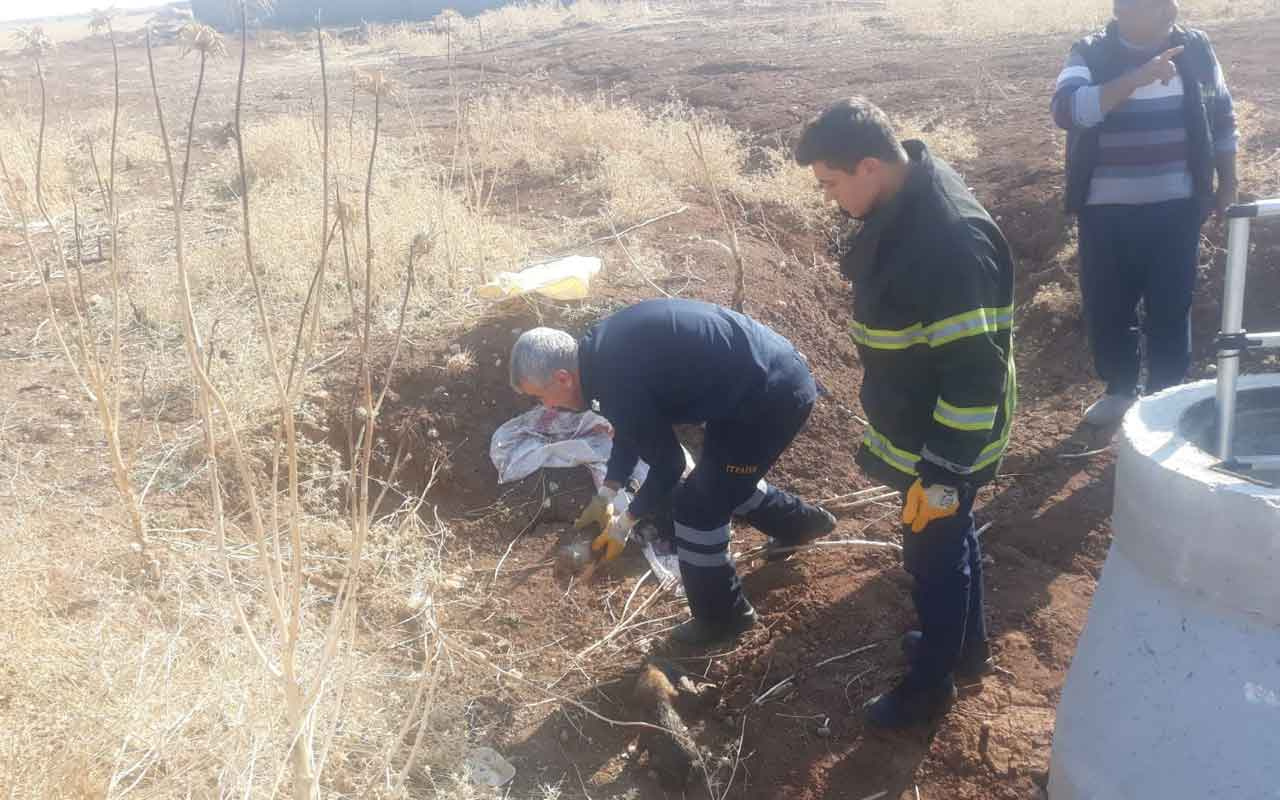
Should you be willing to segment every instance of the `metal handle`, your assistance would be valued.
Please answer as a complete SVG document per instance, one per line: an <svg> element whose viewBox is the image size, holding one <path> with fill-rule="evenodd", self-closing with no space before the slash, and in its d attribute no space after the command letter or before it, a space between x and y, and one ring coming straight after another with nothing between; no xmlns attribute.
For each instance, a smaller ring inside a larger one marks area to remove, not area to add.
<svg viewBox="0 0 1280 800"><path fill-rule="evenodd" d="M1220 337L1227 340L1242 333L1244 293L1251 215L1229 216L1227 258ZM1228 345L1226 349L1219 349L1216 392L1218 419L1217 454L1223 462L1231 461L1235 419L1236 387L1242 350L1236 345ZM1242 207L1234 206L1232 211Z"/></svg>
<svg viewBox="0 0 1280 800"><path fill-rule="evenodd" d="M1227 209L1226 215L1229 219L1244 218L1254 218L1276 216L1280 216L1280 198L1273 198L1249 203L1233 205Z"/></svg>
<svg viewBox="0 0 1280 800"><path fill-rule="evenodd" d="M1222 462L1231 462L1235 428L1236 394L1241 354L1249 347L1273 347L1280 343L1280 333L1267 333L1248 338L1243 327L1243 313L1250 230L1250 224L1253 219L1280 215L1280 197L1250 203L1234 205L1227 210L1228 226L1227 258L1221 328L1219 338L1216 396L1217 414L1217 453Z"/></svg>

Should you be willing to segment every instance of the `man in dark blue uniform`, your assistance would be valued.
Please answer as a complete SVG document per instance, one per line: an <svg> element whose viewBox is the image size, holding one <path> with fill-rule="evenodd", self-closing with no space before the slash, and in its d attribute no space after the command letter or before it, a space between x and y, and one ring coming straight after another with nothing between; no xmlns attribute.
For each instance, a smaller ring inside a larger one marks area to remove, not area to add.
<svg viewBox="0 0 1280 800"><path fill-rule="evenodd" d="M674 522L677 552L693 618L673 630L673 639L698 645L740 634L756 623L755 611L742 593L730 548L730 517L738 516L766 534L775 550L807 542L834 529L836 520L827 512L765 483L764 475L805 424L817 396L816 383L801 355L786 338L748 317L712 304L680 299L642 301L599 322L578 341L564 331L541 327L525 332L513 347L510 364L512 386L548 406L582 411L594 405L614 425L614 440L604 485L579 522L600 522L603 531L591 545L608 560L618 556L636 522L669 506ZM682 481L686 461L672 425L705 423L704 447L696 468ZM617 514L611 500L635 469L639 458L649 464L649 474L625 513Z"/></svg>

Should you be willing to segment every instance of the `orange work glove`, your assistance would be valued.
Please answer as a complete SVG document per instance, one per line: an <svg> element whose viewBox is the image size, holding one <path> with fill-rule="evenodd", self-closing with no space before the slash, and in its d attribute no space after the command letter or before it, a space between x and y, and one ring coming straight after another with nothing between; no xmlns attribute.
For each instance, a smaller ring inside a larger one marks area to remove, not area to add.
<svg viewBox="0 0 1280 800"><path fill-rule="evenodd" d="M959 509L959 490L955 487L935 483L926 487L918 479L909 489L904 506L902 516L903 523L910 525L914 533L921 533L927 525L934 521L955 515Z"/></svg>
<svg viewBox="0 0 1280 800"><path fill-rule="evenodd" d="M623 551L631 531L637 521L628 511L620 514L613 514L611 523L593 540L591 547L593 553L604 549L603 560L607 562L616 559ZM613 506L609 506L610 514Z"/></svg>

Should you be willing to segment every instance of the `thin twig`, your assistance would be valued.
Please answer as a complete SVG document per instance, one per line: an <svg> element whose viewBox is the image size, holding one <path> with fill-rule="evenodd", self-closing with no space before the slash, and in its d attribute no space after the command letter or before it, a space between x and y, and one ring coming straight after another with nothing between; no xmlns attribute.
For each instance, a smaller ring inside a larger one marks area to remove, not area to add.
<svg viewBox="0 0 1280 800"><path fill-rule="evenodd" d="M317 37L321 75L323 127L321 146L322 162L321 188L322 208L320 229L321 243L317 265L303 305L287 380L291 403L303 382L294 380L300 357L303 367L303 374L307 373L306 364L310 359L318 334L321 305L321 295L326 270L328 249L334 234L329 225L329 174L330 122L329 99L323 29L317 24ZM311 330L304 343L303 330L313 296L317 305L311 315Z"/></svg>
<svg viewBox="0 0 1280 800"><path fill-rule="evenodd" d="M819 505L823 505L861 498L870 495L876 495L892 491L889 486L878 485L853 492L830 497L816 501Z"/></svg>
<svg viewBox="0 0 1280 800"><path fill-rule="evenodd" d="M822 504L828 511L850 511L867 506L892 500L900 497L900 493L892 489L881 494L841 503L831 504Z"/></svg>
<svg viewBox="0 0 1280 800"><path fill-rule="evenodd" d="M632 601L642 585L653 573L651 569L646 571L636 583L625 602L620 616L625 619L628 610Z"/></svg>
<svg viewBox="0 0 1280 800"><path fill-rule="evenodd" d="M627 261L634 271L652 288L664 296L669 298L673 296L654 282L644 271L632 255L621 238L621 234L615 230L613 238L623 253ZM611 216L606 210L603 214L611 229L614 229L614 224Z"/></svg>
<svg viewBox="0 0 1280 800"><path fill-rule="evenodd" d="M545 475L543 475L541 481L541 486L542 496L539 502L538 507L530 521L512 540L503 555L499 560L494 570L493 583L496 584L501 568L512 551L517 542L530 530L536 525L541 516L546 500L546 484Z"/></svg>
<svg viewBox="0 0 1280 800"><path fill-rule="evenodd" d="M552 692L525 678L521 675L506 670L489 661L483 654L475 653L446 642L446 647L465 661L475 666L483 666L512 681L529 687L555 701L572 706L592 717L613 727L628 727L652 730L672 736L679 740L688 741L687 734L647 722L618 720L605 716L576 700Z"/></svg>
<svg viewBox="0 0 1280 800"><path fill-rule="evenodd" d="M1110 444L1101 448L1096 449L1079 453L1063 453L1056 456L1059 460L1069 461L1070 460L1087 459L1108 452L1111 448Z"/></svg>
<svg viewBox="0 0 1280 800"><path fill-rule="evenodd" d="M576 658L580 659L602 646L626 629L633 620L643 613L654 600L668 589L675 582L671 581L659 585L641 604L629 617L625 617L606 635L577 654Z"/></svg>
<svg viewBox="0 0 1280 800"><path fill-rule="evenodd" d="M823 660L809 667L805 667L780 681L752 701L752 705L760 705L783 688L792 684L801 677L828 664L851 657L878 647L883 643L876 642Z"/></svg>
<svg viewBox="0 0 1280 800"><path fill-rule="evenodd" d="M725 209L720 190L712 174L703 148L700 124L694 121L691 132L685 133L701 167L708 189L712 196L715 207L726 230L729 249L736 265L735 282L732 304L734 310L740 312L744 310L745 296L745 263L741 252L737 230Z"/></svg>
<svg viewBox="0 0 1280 800"><path fill-rule="evenodd" d="M636 223L618 231L613 231L611 223L611 233L580 242L555 250L549 260L582 248L589 247L618 239L620 237L669 218L683 213L688 210L688 205L683 205L678 208L649 219ZM542 262L534 262L535 265Z"/></svg>
<svg viewBox="0 0 1280 800"><path fill-rule="evenodd" d="M747 722L748 715L747 710L744 710L742 716L742 724L734 758L733 767L730 777L724 791L720 796L720 800L726 800L734 783L741 759L741 753L745 736L745 729Z"/></svg>
<svg viewBox="0 0 1280 800"><path fill-rule="evenodd" d="M777 554L801 552L807 550L820 547L843 546L857 546L878 547L902 551L902 546L896 543L873 540L859 539L848 539L846 540L819 540L796 546L781 548L756 547L743 553L738 557L744 561L749 561L763 555L767 551Z"/></svg>
<svg viewBox="0 0 1280 800"><path fill-rule="evenodd" d="M798 551L813 548L826 547L855 546L878 547L897 550L902 550L902 546L893 542L859 539L847 539L845 540L822 540L781 551L783 552L794 550Z"/></svg>

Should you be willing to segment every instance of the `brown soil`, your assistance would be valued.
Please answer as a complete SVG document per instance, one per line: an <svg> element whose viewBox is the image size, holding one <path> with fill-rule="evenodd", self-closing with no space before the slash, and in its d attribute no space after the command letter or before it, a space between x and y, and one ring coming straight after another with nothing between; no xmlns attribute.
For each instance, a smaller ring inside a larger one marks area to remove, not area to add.
<svg viewBox="0 0 1280 800"><path fill-rule="evenodd" d="M507 635L518 650L558 643L528 666L531 673L565 678L555 688L615 719L642 719L641 711L626 704L635 670L656 650L717 686L708 696L686 702L685 712L720 794L733 773L732 798L864 798L886 790L888 797L1031 799L1047 773L1056 701L1107 549L1114 466L1109 453L1081 461L1057 456L1103 445L1107 438L1076 429L1083 408L1096 392L1077 309L1048 311L1024 304L1045 283L1075 286L1074 267L1054 260L1070 238L1060 207L1060 142L1048 119L1046 90L1070 41L1033 38L978 48L938 42L859 47L829 41L767 54L748 42L668 30L643 29L516 50L522 71L542 68L561 86L657 103L672 91L768 142L840 93L861 90L899 114L941 106L978 132L983 155L966 169L979 195L999 219L1018 256L1020 417L1003 477L985 491L979 516L993 525L984 536L990 625L1001 671L969 691L936 730L884 737L866 731L858 711L863 700L890 687L903 668L895 638L914 624L909 579L892 553L830 548L778 566L743 565L744 585L765 623L726 651L704 655L667 650L660 635L631 640L575 677L567 657L611 628L598 606L600 593L626 597L644 564L634 553L590 590L565 589L548 564L558 544L574 539L563 515L543 516L526 531L541 495L535 478L501 495L487 459L487 432L522 406L506 389L504 369L492 367L531 317L519 311L476 327L461 342L477 351L479 386L425 406L451 426L452 470L440 497L458 512L502 500L515 508L502 525L491 516L460 528L458 538L486 568L525 530L503 566L502 599L453 624L468 629L499 610L512 619ZM749 231L748 312L789 336L809 357L830 393L773 474L781 484L814 499L865 486L851 459L861 426L857 420L860 367L843 330L850 291L827 264L827 237L789 228L775 219L768 230ZM639 739L632 729L610 727L569 707L550 715L513 697L494 709L493 740L518 766L523 787L562 780L567 794L607 795L638 787L641 796L680 796L627 747ZM733 286L727 262L689 244L689 233L717 231L715 216L696 208L651 230L649 244L675 256L689 251L706 279L684 293L726 304ZM1276 50L1257 45L1256 24L1236 24L1213 31L1237 94L1264 106L1278 91L1264 79ZM1280 236L1261 230L1251 272L1249 320L1262 328L1280 322L1273 299L1280 290ZM1221 230L1210 226L1203 288L1194 309L1198 365L1208 364L1221 289ZM892 508L841 520L839 535L895 537ZM751 700L780 679L872 642L877 648L803 674L780 698L755 706ZM437 384L419 372L405 374L401 397L431 398ZM653 292L614 279L602 291L611 302L639 299ZM971 84L954 77L982 72L992 84L976 104ZM492 416L473 413L478 396L490 405ZM680 613L680 603L668 602L661 615Z"/></svg>
<svg viewBox="0 0 1280 800"><path fill-rule="evenodd" d="M784 47L758 43L748 19L734 36L699 25L646 25L608 33L567 32L485 55L485 80L530 89L550 83L579 94L601 91L642 104L677 94L769 143L842 93L863 92L897 115L939 109L978 132L982 155L965 172L1008 236L1018 257L1020 414L1004 475L981 496L980 519L994 523L984 536L990 626L1000 671L966 693L936 730L881 737L865 729L858 706L891 685L902 669L895 638L914 624L909 580L891 551L826 547L782 565L743 564L744 584L764 623L726 651L694 653L668 649L661 634L678 616L620 636L579 661L574 656L608 632L646 565L634 551L585 586L570 584L552 568L558 546L582 538L569 523L591 491L584 470L560 471L499 488L487 451L495 427L529 406L507 386L506 355L516 333L540 322L579 329L609 309L654 293L624 271L607 276L589 305L541 310L541 321L522 302L495 308L465 329L407 354L394 378L387 415L416 454L405 480L421 485L434 463L443 467L430 499L454 532L445 561L488 588L483 602L448 612L443 624L460 643L503 653L535 688L509 678L483 691L470 705L471 739L502 751L519 770L513 797L561 781L565 796L683 796L658 781L633 745L637 729L606 724L571 705L545 702L548 691L616 720L638 720L630 683L648 657L661 654L713 688L677 701L720 792L735 798L914 798L1032 798L1047 771L1056 702L1107 550L1114 465L1110 453L1079 461L1058 456L1106 443L1077 430L1081 410L1096 392L1077 310L1043 311L1024 304L1045 283L1075 286L1073 267L1054 261L1070 235L1060 208L1060 140L1049 121L1047 92L1070 40L1032 37L977 45L877 33L864 42L825 35ZM767 227L744 228L749 313L787 335L806 353L829 393L771 478L809 499L833 496L868 485L851 461L858 437L860 365L845 333L850 290L830 266L827 233L791 227L775 213ZM704 203L644 231L647 246L697 263L700 281L677 281L666 289L727 304L733 288L729 260L690 236L720 234L715 213ZM1280 99L1273 67L1280 55L1280 19L1211 28L1235 93L1266 109ZM1257 234L1247 318L1257 327L1280 327L1280 229ZM73 399L42 409L46 366L23 361L4 373L4 389L32 419L83 416ZM1198 364L1207 365L1221 287L1221 231L1211 225L1203 285L1194 310ZM444 108L449 94L442 59L410 60L404 66L408 102ZM839 537L894 538L896 509L885 507L841 519ZM0 353L18 350L19 331L40 314L35 293L25 296L20 319L0 325ZM476 369L454 376L441 366L455 343L475 354ZM521 205L554 205L556 187L522 187ZM793 687L758 706L752 699L785 677L803 670ZM654 620L683 613L683 603L664 597L646 612ZM480 56L459 60L458 80L478 81ZM330 415L340 440L351 404L343 400ZM880 646L815 670L813 664L869 644ZM622 263L620 252L605 247L606 263ZM637 593L633 608L651 592L651 581ZM759 537L743 530L741 550ZM697 779L687 796L706 796ZM350 396L335 378L333 397Z"/></svg>

